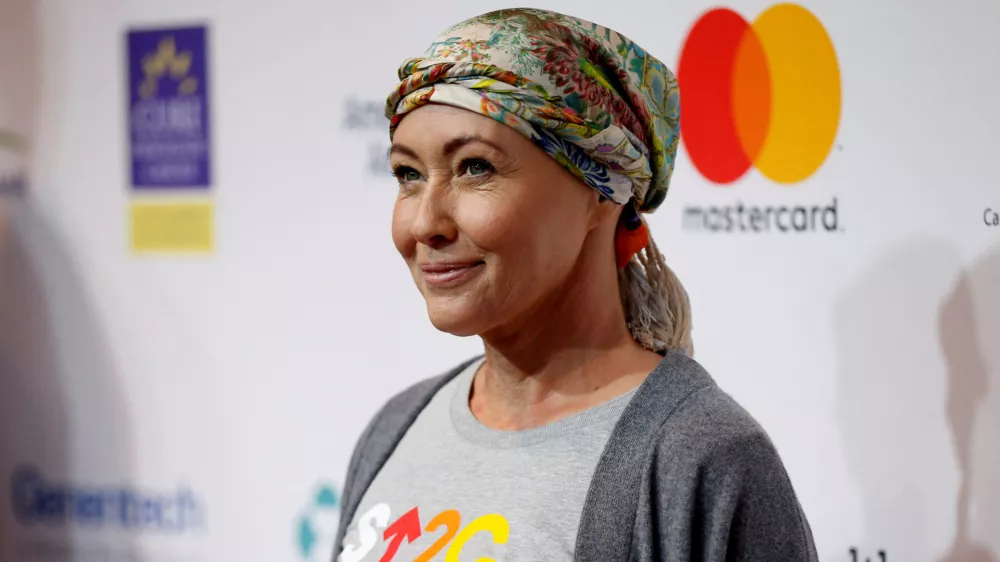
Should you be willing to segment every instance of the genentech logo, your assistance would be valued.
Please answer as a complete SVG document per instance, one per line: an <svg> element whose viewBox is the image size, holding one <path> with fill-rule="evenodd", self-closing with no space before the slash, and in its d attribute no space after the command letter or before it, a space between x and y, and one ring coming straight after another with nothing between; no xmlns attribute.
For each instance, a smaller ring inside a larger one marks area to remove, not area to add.
<svg viewBox="0 0 1000 562"><path fill-rule="evenodd" d="M703 14L692 26L682 48L677 73L682 98L681 139L696 169L711 183L730 188L752 168L778 185L794 185L808 178L822 166L835 143L841 112L841 78L836 53L823 24L805 8L792 4L777 4L764 11L752 23L728 8L715 8ZM685 211L685 227L711 231L788 232L838 230L836 198L831 204L815 206L753 206L740 203L719 207L688 207Z"/></svg>

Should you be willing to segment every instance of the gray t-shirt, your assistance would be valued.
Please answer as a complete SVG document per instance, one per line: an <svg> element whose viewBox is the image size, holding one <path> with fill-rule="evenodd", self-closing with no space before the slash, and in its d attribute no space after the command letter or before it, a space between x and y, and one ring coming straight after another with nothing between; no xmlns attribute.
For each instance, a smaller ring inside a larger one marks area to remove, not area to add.
<svg viewBox="0 0 1000 562"><path fill-rule="evenodd" d="M477 360L438 391L417 418L367 490L348 529L338 562L378 561L395 548L395 561L476 560L486 556L501 562L555 562L572 560L583 506L596 467L611 432L635 391L542 427L520 431L499 431L484 426L472 415L468 403L472 380L483 360Z"/></svg>

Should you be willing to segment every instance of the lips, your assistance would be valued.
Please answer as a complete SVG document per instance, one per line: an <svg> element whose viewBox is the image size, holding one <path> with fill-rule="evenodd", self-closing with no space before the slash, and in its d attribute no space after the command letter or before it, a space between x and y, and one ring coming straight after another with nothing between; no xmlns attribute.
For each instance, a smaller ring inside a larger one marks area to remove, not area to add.
<svg viewBox="0 0 1000 562"><path fill-rule="evenodd" d="M430 286L441 287L453 286L462 283L467 280L481 269L486 263L482 261L463 261L461 262L453 261L451 262L440 262L421 264L420 269L423 274L423 278L426 284Z"/></svg>

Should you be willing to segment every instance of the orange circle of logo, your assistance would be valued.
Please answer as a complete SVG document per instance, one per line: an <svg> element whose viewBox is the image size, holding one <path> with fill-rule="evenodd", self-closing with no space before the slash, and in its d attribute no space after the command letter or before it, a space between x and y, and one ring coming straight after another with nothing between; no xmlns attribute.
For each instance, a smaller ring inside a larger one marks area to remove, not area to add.
<svg viewBox="0 0 1000 562"><path fill-rule="evenodd" d="M677 74L682 98L681 138L694 165L705 178L717 184L729 184L740 178L752 167L775 182L789 184L805 180L822 165L834 143L840 118L841 102L840 72L834 47L822 24L806 9L794 4L777 4L764 11L752 24L730 9L718 8L704 13L690 30L682 48Z"/></svg>

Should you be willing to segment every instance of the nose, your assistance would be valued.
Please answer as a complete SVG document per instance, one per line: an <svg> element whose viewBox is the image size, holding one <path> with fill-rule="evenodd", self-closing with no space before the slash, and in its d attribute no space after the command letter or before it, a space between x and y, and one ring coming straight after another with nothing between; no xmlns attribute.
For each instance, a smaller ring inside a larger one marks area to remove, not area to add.
<svg viewBox="0 0 1000 562"><path fill-rule="evenodd" d="M454 205L453 198L449 196L450 186L443 182L428 185L421 193L415 217L411 224L411 233L414 239L418 242L432 248L440 248L452 242L457 238L458 230L453 217Z"/></svg>

